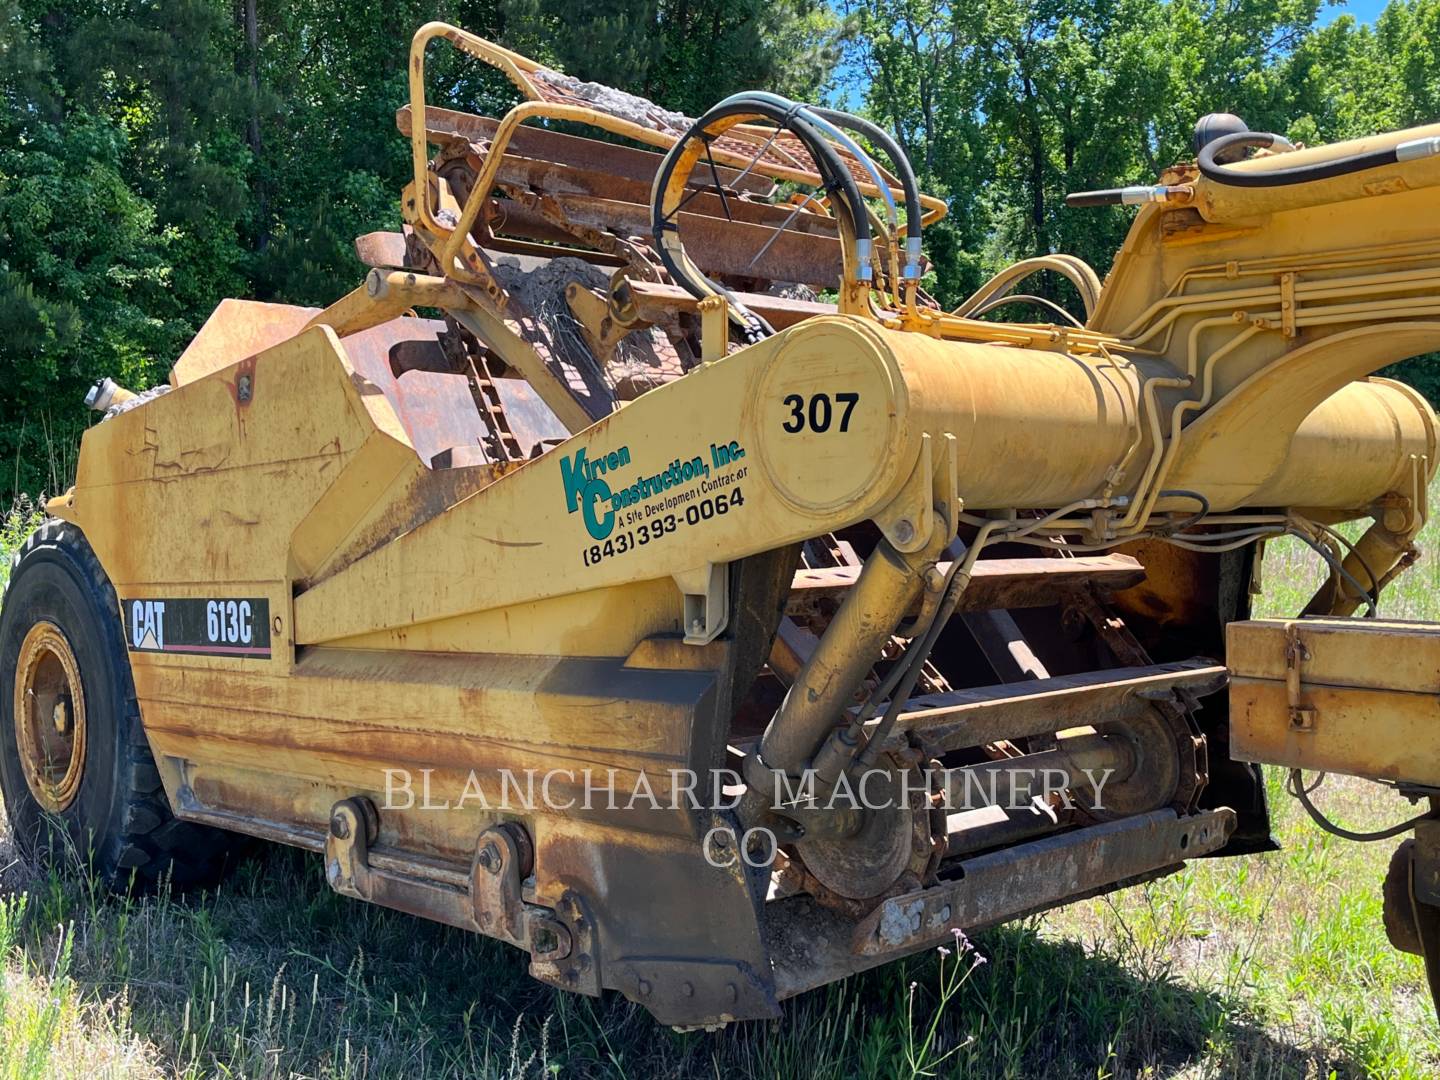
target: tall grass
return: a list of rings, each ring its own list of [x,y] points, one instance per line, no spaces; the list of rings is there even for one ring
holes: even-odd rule
[[[24,541],[43,519],[41,505],[25,496],[19,496],[0,519],[0,593],[8,583],[15,554]]]
[[[1196,862],[1178,875],[976,936],[974,947],[990,962],[935,951],[786,1002],[782,1020],[686,1035],[657,1027],[645,1012],[612,994],[598,1001],[555,992],[527,978],[523,954],[505,945],[339,897],[324,884],[318,859],[273,847],[238,868],[218,892],[186,897],[116,898],[103,893],[81,868],[24,866],[6,846],[0,821],[0,1080],[52,1077],[702,1077],[891,1077],[950,1076],[1077,1078],[1186,1077],[1433,1077],[1440,1074],[1440,1047],[1419,961],[1390,951],[1380,922],[1379,885],[1391,846],[1341,842],[1316,830],[1270,777],[1269,794],[1282,851],[1259,857]],[[1292,615],[1321,577],[1307,548],[1280,542],[1266,553],[1264,611]],[[1407,812],[1359,781],[1331,781],[1316,795],[1335,816],[1363,827]],[[1424,562],[1396,582],[1381,611],[1409,617],[1437,616],[1435,567]],[[34,505],[19,505],[0,524],[0,574],[9,574],[8,554],[39,518]]]

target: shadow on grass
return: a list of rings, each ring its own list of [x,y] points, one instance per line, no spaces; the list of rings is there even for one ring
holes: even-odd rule
[[[521,952],[492,941],[339,897],[326,888],[317,857],[268,848],[240,866],[219,892],[184,898],[123,899],[104,895],[82,875],[51,874],[29,881],[21,933],[7,964],[25,963],[34,978],[52,970],[63,926],[73,950],[68,975],[89,1000],[124,1001],[130,1031],[148,1044],[165,1075],[320,1076],[667,1076],[890,1077],[916,1074],[906,1048],[921,1041],[939,997],[942,958],[933,952],[788,1001],[778,1021],[737,1025],[716,1033],[679,1033],[657,1026],[644,1011],[611,993],[599,1001],[556,992],[529,979]],[[1200,1075],[1267,1077],[1364,1074],[1360,1065],[1293,1048],[1271,1036],[1241,1002],[1158,976],[1138,978],[1122,956],[1096,955],[1073,943],[1044,940],[1027,924],[987,932],[975,943],[988,960],[969,976],[939,1018],[931,1058],[949,1052],[936,1075],[1074,1077]]]

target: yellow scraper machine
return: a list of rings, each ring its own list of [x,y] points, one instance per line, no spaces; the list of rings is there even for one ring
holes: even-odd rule
[[[161,387],[135,395],[104,380],[91,395],[106,416],[85,434],[75,484],[21,551],[0,616],[0,776],[12,827],[32,853],[71,843],[116,885],[211,880],[236,832],[315,850],[339,892],[489,935],[525,949],[534,977],[582,993],[616,990],[677,1027],[776,1016],[783,999],[974,929],[1173,872],[1188,859],[1272,848],[1260,761],[1302,769],[1294,791],[1314,808],[1307,773],[1358,772],[1424,800],[1440,789],[1440,630],[1363,618],[1386,583],[1411,562],[1437,454],[1435,414],[1416,391],[1371,371],[1440,348],[1440,125],[1306,149],[1219,115],[1197,127],[1196,156],[1146,186],[1072,195],[1072,205],[1141,204],[1107,281],[1071,255],[1044,254],[1009,267],[951,312],[927,291],[921,229],[943,216],[891,136],[861,118],[753,91],[726,98],[697,120],[562,74],[450,26],[430,23],[415,36],[400,128],[414,151],[401,231],[360,237],[365,283],[324,310],[228,299],[214,312]],[[1423,817],[1397,858],[1386,914],[1397,944],[1440,960],[1440,818]],[[521,100],[499,120],[426,106],[424,58],[436,38],[506,73]],[[1284,535],[1313,547],[1329,578],[1295,621],[1247,621],[1261,545]]]

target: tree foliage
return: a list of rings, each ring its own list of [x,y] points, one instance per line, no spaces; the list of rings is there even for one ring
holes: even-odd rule
[[[1124,210],[1067,211],[1066,191],[1151,180],[1169,163],[1187,157],[1193,120],[1207,111],[1235,111],[1257,126],[1312,143],[1440,119],[1440,0],[1395,0],[1371,27],[1346,17],[1318,26],[1319,0],[598,0],[581,6],[566,0],[405,0],[369,7],[324,0],[0,0],[0,456],[7,488],[34,491],[63,485],[83,418],[78,403],[86,385],[103,373],[138,388],[159,380],[219,299],[233,295],[320,305],[354,286],[362,271],[351,246],[355,234],[398,225],[398,194],[407,177],[407,146],[394,130],[394,109],[405,100],[409,36],[420,23],[440,17],[506,43],[579,77],[617,85],[693,115],[735,89],[761,88],[858,107],[897,133],[928,189],[947,196],[952,211],[927,237],[941,300],[956,301],[1003,263],[1042,251],[1074,251],[1104,271],[1129,222]],[[495,114],[513,100],[503,78],[439,45],[430,54],[431,93],[438,102]],[[1436,398],[1440,382],[1426,367],[1408,373]]]
[[[878,120],[896,130],[929,187],[948,197],[952,211],[931,250],[942,300],[959,301],[983,276],[1008,261],[1047,251],[1072,251],[1104,271],[1123,237],[1132,215],[1121,208],[1073,211],[1063,205],[1066,192],[1150,182],[1170,163],[1190,158],[1193,123],[1206,112],[1235,112],[1257,129],[1278,131],[1310,144],[1440,120],[1440,0],[1395,0],[1372,29],[1347,16],[1318,27],[1320,0],[848,0],[847,13],[859,26],[847,90]]]

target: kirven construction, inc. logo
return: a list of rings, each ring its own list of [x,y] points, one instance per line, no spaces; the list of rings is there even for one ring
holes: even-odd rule
[[[617,512],[662,495],[672,490],[710,477],[712,461],[717,468],[730,467],[746,455],[737,441],[710,446],[710,463],[701,454],[688,459],[675,458],[661,471],[636,477],[617,477],[618,473],[632,464],[628,444],[590,460],[584,447],[560,458],[561,477],[568,513],[581,512],[588,533],[594,540],[603,541],[614,531]]]

